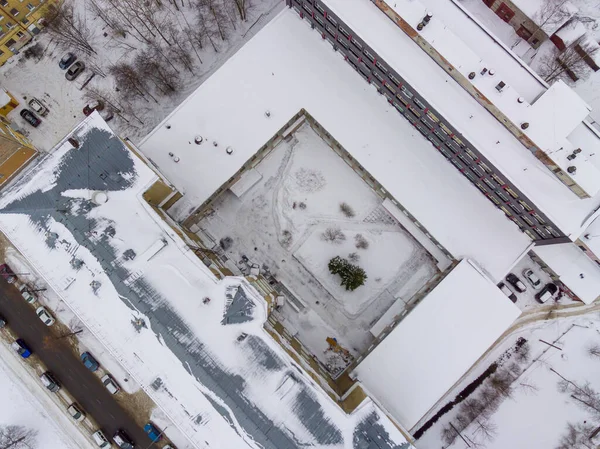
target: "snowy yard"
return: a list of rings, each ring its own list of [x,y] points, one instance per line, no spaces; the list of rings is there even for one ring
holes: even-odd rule
[[[203,233],[219,243],[228,257],[236,263],[245,257],[270,273],[289,290],[288,301],[279,311],[279,316],[288,330],[299,338],[322,361],[327,362],[327,337],[335,338],[355,355],[366,350],[372,339],[369,330],[393,303],[406,301],[434,275],[437,269],[431,257],[417,241],[389,215],[381,205],[382,200],[306,123],[294,135],[292,140],[280,144],[243,179],[243,187],[238,183],[216,200],[209,215],[198,223]],[[330,273],[327,267],[329,260],[336,256],[350,260],[365,270],[368,277],[365,284],[353,291],[347,291],[340,284],[339,277]],[[327,240],[324,235],[333,231],[338,236],[334,241]],[[344,214],[340,206],[343,202],[349,206]]]
[[[149,42],[145,42],[131,27],[125,26],[125,37],[106,24],[93,8],[90,1],[67,0],[66,4],[73,3],[76,13],[89,29],[89,42],[96,53],[89,56],[75,48],[69,48],[87,67],[75,81],[68,81],[57,63],[67,50],[57,45],[57,41],[47,32],[42,32],[17,55],[0,68],[0,85],[12,93],[20,103],[20,107],[8,115],[15,127],[28,137],[39,150],[47,151],[85,117],[81,109],[93,99],[101,99],[115,115],[109,125],[118,134],[136,141],[145,136],[179,104],[271,19],[285,5],[279,0],[256,0],[248,7],[247,20],[242,22],[232,14],[224,28],[224,39],[207,30],[199,41],[191,38],[192,32],[199,32],[199,10],[193,2],[185,2],[187,6],[174,10],[170,2],[163,2],[163,6],[157,10],[150,8],[145,13],[169,28],[164,21],[171,23],[174,29],[178,29],[177,46],[169,36],[170,46],[158,36],[151,36],[145,29]],[[144,96],[132,94],[133,89],[120,83],[111,73],[111,68],[120,64],[134,64],[135,58],[148,51],[157,48],[164,54],[168,54],[173,66],[163,61],[172,72],[175,89],[164,93],[146,77],[144,82],[149,93]],[[50,111],[38,128],[31,127],[18,115],[22,108],[28,108],[27,102],[32,98],[40,100]],[[190,57],[189,69],[176,60],[175,53],[182,45]],[[43,55],[26,58],[22,52],[38,43]],[[108,0],[95,0],[114,19],[118,15]],[[97,73],[86,87],[81,90],[81,85],[93,72]],[[232,6],[232,2],[224,1],[216,2],[224,7]],[[205,23],[207,29],[215,24]],[[135,25],[137,20],[130,18]]]
[[[599,400],[600,359],[589,350],[600,347],[600,318],[597,313],[590,313],[584,316],[547,321],[541,320],[525,326],[511,335],[489,354],[483,363],[449,394],[448,398],[452,399],[489,366],[492,361],[498,361],[498,369],[459,405],[446,414],[419,438],[415,447],[431,449],[447,447],[461,449],[468,447],[466,441],[473,447],[492,449],[569,448],[597,447],[598,440],[588,440],[589,435],[600,425],[600,414],[594,408]],[[575,430],[570,436],[585,444],[574,444],[571,439],[569,444],[563,446],[569,425]],[[525,350],[515,351],[516,343],[520,337],[526,339]],[[450,421],[459,430],[464,440],[448,425]],[[493,400],[495,389],[505,390]],[[488,404],[481,412],[482,404]]]

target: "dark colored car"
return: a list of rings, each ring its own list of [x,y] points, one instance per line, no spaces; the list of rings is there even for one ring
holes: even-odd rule
[[[7,323],[6,319],[4,317],[0,316],[0,329],[5,327]]]
[[[78,77],[84,70],[85,68],[85,64],[81,61],[77,61],[71,65],[65,74],[65,78],[70,81],[72,81]]]
[[[144,430],[147,434],[153,443],[161,440],[162,438],[162,432],[153,424],[149,422],[144,426]]]
[[[59,62],[59,67],[63,70],[67,69],[77,58],[73,53],[69,52],[63,56]]]
[[[32,126],[37,127],[41,124],[41,120],[31,111],[27,109],[22,109],[20,112],[20,116]]]
[[[516,290],[521,293],[526,291],[526,286],[515,274],[511,273],[509,273],[506,277],[506,281],[512,285],[515,289]]]
[[[96,359],[88,352],[87,351],[82,354],[81,355],[81,360],[86,368],[93,372],[97,371],[99,369],[100,365]]]
[[[16,276],[13,271],[9,266],[7,263],[0,265],[0,275],[10,284],[14,283],[17,279]]]
[[[133,441],[123,430],[119,429],[113,436],[113,440],[118,447],[122,449],[134,449],[135,444]]]
[[[546,302],[550,299],[554,297],[555,293],[558,291],[558,287],[553,283],[549,283],[543,288],[535,295],[535,299],[542,303]]]
[[[517,299],[516,295],[503,283],[502,282],[498,284],[498,288],[514,303],[516,303]]]
[[[31,349],[27,345],[24,340],[19,338],[14,342],[12,344],[13,349],[23,358],[28,358],[32,353]]]

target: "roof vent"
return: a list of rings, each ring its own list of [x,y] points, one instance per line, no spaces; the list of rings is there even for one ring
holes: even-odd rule
[[[502,92],[504,88],[507,85],[502,81],[500,81],[495,87],[498,92]],[[491,71],[490,72],[491,74]]]
[[[99,192],[95,192],[92,196],[92,200],[95,204],[100,205],[104,204],[108,201],[108,197],[106,193],[105,192],[97,191]]]
[[[229,155],[233,154],[234,151],[232,147],[231,148],[230,146],[226,148],[226,153]]]
[[[529,123],[528,122],[524,122],[521,124],[521,128],[524,130],[528,128],[529,127]]]
[[[576,172],[576,166],[569,166],[567,169],[568,173],[573,174],[577,173]]]
[[[573,153],[573,154],[577,154],[581,153],[582,150],[580,149],[582,148],[578,148],[574,150]]]
[[[493,69],[489,69],[489,72],[488,72],[490,76],[494,76],[495,74],[495,70]]]
[[[203,141],[203,140],[202,136],[198,135],[196,137],[195,135],[194,142],[198,145],[200,145]]]
[[[271,114],[269,110],[266,110],[264,115],[266,115],[264,116],[268,118],[272,115]]]
[[[78,140],[72,137],[68,139],[68,142],[75,148],[79,148],[80,145]]]
[[[468,76],[469,79],[472,80],[474,79],[476,75],[475,72],[470,72]]]
[[[517,102],[521,104],[524,103],[525,99],[524,101],[524,97],[518,97]]]
[[[574,160],[577,156],[577,155],[573,153],[573,154],[568,155],[567,158],[570,162],[570,160]]]
[[[171,125],[169,124],[167,124],[166,127],[166,129],[171,129]]]
[[[483,68],[481,72],[479,73],[482,75],[486,74],[488,70],[487,68]]]

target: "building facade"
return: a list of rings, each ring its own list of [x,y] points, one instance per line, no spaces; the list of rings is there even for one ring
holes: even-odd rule
[[[34,35],[38,34],[43,26],[43,18],[49,5],[55,2],[53,0],[0,0],[0,66],[2,65],[14,55],[19,53],[20,49],[29,42],[30,42]]]
[[[38,155],[38,151],[24,135],[10,127],[10,121],[0,114],[0,189],[5,184],[12,179],[32,160]]]

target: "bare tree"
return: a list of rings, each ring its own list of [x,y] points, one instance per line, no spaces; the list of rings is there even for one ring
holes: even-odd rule
[[[587,347],[587,353],[590,357],[595,358],[599,358],[600,360],[600,344],[596,343],[594,343]]]
[[[46,28],[59,47],[65,50],[70,49],[78,50],[89,55],[97,53],[91,43],[94,37],[93,31],[88,27],[84,18],[74,13],[72,4],[67,2],[63,2],[57,5],[50,5],[46,17]]]
[[[109,71],[115,79],[116,83],[124,93],[124,97],[139,96],[149,101],[146,97],[150,97],[158,104],[158,100],[148,90],[144,81],[136,69],[132,65],[125,63],[120,63],[111,67]]]
[[[585,423],[580,423],[576,424],[568,423],[566,431],[562,436],[558,446],[554,449],[594,449],[596,446],[589,439],[594,429],[592,425]]]
[[[29,429],[23,426],[17,425],[8,425],[0,427],[0,449],[33,449],[36,445],[37,431],[33,429]]]
[[[121,28],[135,31],[135,33],[130,33],[134,38],[141,42],[149,42],[149,38],[145,35],[134,21],[130,17],[126,4],[123,4],[122,0],[105,0],[112,8],[105,9],[104,13],[109,16],[112,17],[115,22],[121,23]]]
[[[240,20],[245,21],[247,20],[248,0],[229,0],[233,2],[237,10],[240,17]]]
[[[497,433],[497,426],[494,422],[489,419],[476,419],[474,423],[474,427],[473,434],[485,441],[492,441],[495,437]]]
[[[541,4],[540,8],[533,18],[533,22],[537,24],[537,28],[532,33],[532,37],[529,39],[537,37],[541,39],[541,33],[545,33],[545,29],[554,31],[572,16],[572,12],[569,7],[568,2],[570,0],[544,0]]]
[[[209,27],[219,36],[222,41],[226,40],[228,36],[229,27],[228,23],[229,19],[221,1],[215,0],[197,0],[198,7],[202,12],[203,17],[210,19],[207,23]]]
[[[170,53],[170,58],[174,60],[174,62],[183,66],[193,74],[194,72],[194,64],[188,44],[193,48],[193,44],[183,36],[183,32],[171,25],[165,30],[170,40],[174,41],[174,45],[169,49]]]
[[[321,235],[322,240],[334,243],[339,244],[347,238],[340,228],[336,227],[330,227],[325,230]]]
[[[157,53],[149,51],[143,51],[137,55],[134,61],[134,65],[136,69],[144,78],[148,80],[164,95],[169,95],[175,92],[179,89],[179,74],[174,70],[159,57]]]
[[[591,68],[585,60],[592,57],[599,49],[598,45],[588,44],[583,37],[576,40],[572,43],[563,51],[555,47],[541,58],[539,64],[539,74],[543,77],[546,82],[551,83],[559,79],[570,79],[574,81],[578,79],[586,77],[589,73]]]
[[[150,2],[146,0],[120,0],[123,4],[127,6],[130,16],[136,20],[140,24],[140,28],[145,28],[152,37],[160,36],[160,37],[167,45],[171,46],[172,42],[167,37],[163,31],[165,29],[170,25],[170,21],[167,15],[162,11],[161,4],[157,2]]]

